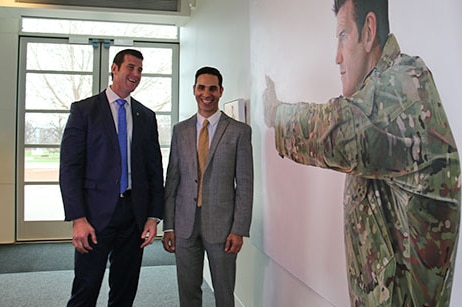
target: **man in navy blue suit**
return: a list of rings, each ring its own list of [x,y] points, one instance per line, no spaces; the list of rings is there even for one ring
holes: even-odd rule
[[[162,161],[155,113],[147,108],[130,96],[141,80],[143,56],[138,50],[127,49],[119,52],[115,57],[111,68],[112,84],[105,91],[71,105],[70,114],[63,136],[61,147],[60,176],[60,185],[65,211],[65,221],[73,221],[73,232],[72,243],[75,248],[75,274],[72,289],[72,294],[67,306],[95,306],[97,301],[108,258],[110,262],[109,282],[110,288],[108,306],[132,306],[137,290],[143,252],[143,248],[152,243],[157,233],[157,224],[163,217],[164,194]],[[123,135],[128,144],[120,150],[119,145],[118,133],[127,130]],[[124,164],[126,172],[125,180],[121,178]],[[119,107],[126,114],[118,118]],[[124,124],[118,122],[123,116]],[[120,154],[126,150],[126,154]]]

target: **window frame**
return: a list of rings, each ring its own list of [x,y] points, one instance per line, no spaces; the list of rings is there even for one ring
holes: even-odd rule
[[[26,74],[27,42],[57,42],[69,44],[83,42],[87,39],[89,43],[93,43],[92,38],[115,47],[114,42],[132,43],[132,46],[123,46],[127,48],[148,47],[172,48],[171,98],[171,111],[155,111],[157,116],[170,116],[170,133],[174,124],[178,122],[179,114],[179,40],[151,39],[131,39],[116,37],[83,37],[77,38],[60,34],[28,33],[21,33],[19,37],[20,45],[19,52],[17,122],[17,132],[16,137],[17,149],[16,153],[17,177],[16,184],[17,202],[16,241],[57,240],[70,239],[72,234],[72,225],[63,221],[25,221],[25,190],[28,185],[59,186],[59,181],[25,181],[24,175],[25,167],[25,149],[29,147],[40,148],[55,148],[59,150],[59,144],[25,144],[25,120],[27,113],[46,114],[54,113],[65,114],[70,110],[26,110]],[[100,82],[93,82],[92,94],[95,94],[106,88],[110,78],[110,74],[106,76],[103,63],[109,63],[108,52],[103,54],[98,58],[93,60],[101,62],[92,64],[101,66],[101,77],[97,77]],[[161,150],[163,151],[164,173],[167,167],[170,138],[163,138],[168,139],[168,143],[161,143]],[[156,74],[147,74],[151,77]],[[92,76],[95,78],[95,71]]]

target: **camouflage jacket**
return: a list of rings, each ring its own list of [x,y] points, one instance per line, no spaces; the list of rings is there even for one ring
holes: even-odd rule
[[[345,238],[349,287],[352,306],[449,306],[460,221],[461,179],[458,152],[438,93],[430,71],[419,57],[411,57],[402,53],[394,36],[390,34],[378,64],[365,79],[360,89],[351,97],[336,97],[324,104],[308,103],[289,104],[283,103],[277,109],[275,126],[277,149],[281,155],[303,164],[337,170],[347,174],[344,192],[344,208]]]

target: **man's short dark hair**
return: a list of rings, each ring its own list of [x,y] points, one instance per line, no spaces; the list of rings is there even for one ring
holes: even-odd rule
[[[334,0],[334,6],[333,10],[336,16],[341,8],[347,1],[352,1],[354,8],[355,17],[359,35],[359,39],[361,39],[361,31],[363,27],[365,22],[366,16],[369,12],[373,12],[376,16],[377,20],[377,38],[382,50],[384,46],[388,36],[390,32],[389,24],[388,5],[388,0]]]
[[[218,69],[211,67],[205,66],[207,67],[203,67],[198,70],[197,71],[195,75],[195,80],[194,84],[198,83],[197,82],[198,77],[203,74],[208,74],[212,75],[217,76],[219,83],[220,88],[222,88],[223,77],[222,76]]]
[[[141,60],[143,60],[144,59],[142,54],[140,51],[133,49],[126,49],[119,51],[114,58],[113,62],[119,69],[125,58],[125,55],[131,55]],[[112,78],[112,74],[111,72],[111,76]]]

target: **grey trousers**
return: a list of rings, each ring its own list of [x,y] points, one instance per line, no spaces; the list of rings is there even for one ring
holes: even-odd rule
[[[216,307],[234,307],[234,293],[236,274],[236,264],[237,254],[228,254],[224,252],[225,243],[211,244],[202,239],[201,232],[200,208],[197,208],[195,216],[194,230],[190,238],[186,239],[175,237],[175,252],[180,303],[180,307],[202,307],[202,291],[204,255],[207,252],[215,299]]]

